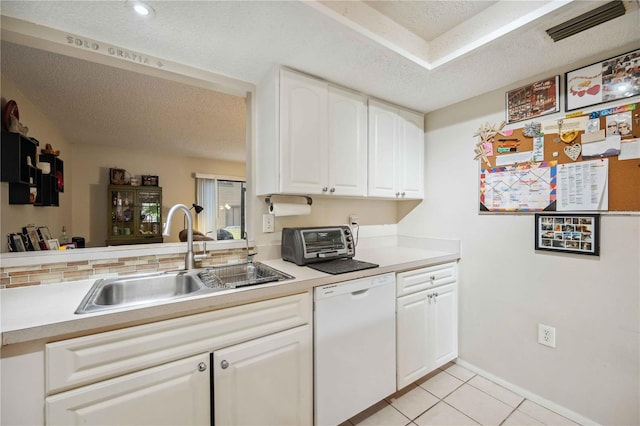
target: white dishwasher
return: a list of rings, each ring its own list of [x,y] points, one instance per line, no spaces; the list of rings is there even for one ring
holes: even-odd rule
[[[395,274],[391,273],[319,287],[314,290],[314,415],[316,426],[337,425],[395,392],[396,387],[395,312]]]

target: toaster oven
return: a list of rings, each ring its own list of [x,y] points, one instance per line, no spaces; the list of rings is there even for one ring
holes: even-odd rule
[[[340,259],[353,258],[355,255],[355,246],[352,233],[350,227],[346,226],[331,226],[299,228],[283,228],[282,233],[281,254],[282,260],[293,262],[300,266],[332,259]]]

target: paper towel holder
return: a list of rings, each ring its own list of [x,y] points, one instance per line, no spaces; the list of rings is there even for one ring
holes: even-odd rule
[[[312,205],[312,198],[308,196],[298,195],[292,195],[274,194],[270,194],[272,195],[267,195],[265,199],[265,203],[269,206],[273,205],[272,204],[271,199],[272,196],[277,195],[287,196],[296,197],[302,197],[306,199],[306,203],[309,205]]]

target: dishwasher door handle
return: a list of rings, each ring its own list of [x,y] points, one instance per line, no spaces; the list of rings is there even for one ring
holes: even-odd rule
[[[369,290],[367,287],[366,289],[356,290],[358,291],[351,292],[351,295],[355,297],[362,295],[368,292]]]

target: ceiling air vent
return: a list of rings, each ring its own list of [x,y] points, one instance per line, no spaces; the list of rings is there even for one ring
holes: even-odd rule
[[[556,42],[563,39],[574,35],[625,14],[625,6],[621,0],[616,0],[605,4],[589,12],[583,14],[570,20],[546,30],[547,34]]]

